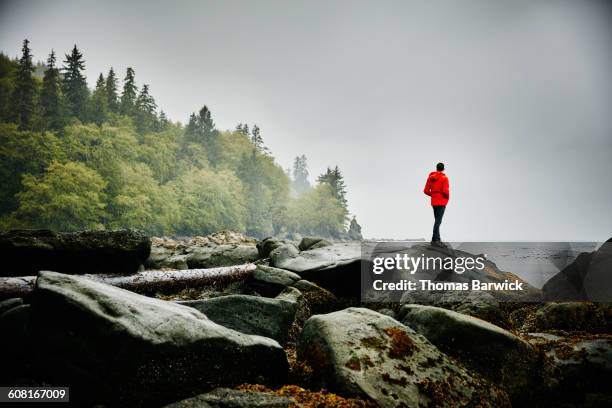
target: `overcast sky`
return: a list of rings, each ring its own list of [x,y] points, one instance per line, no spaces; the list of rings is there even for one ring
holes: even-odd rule
[[[405,238],[430,238],[433,218],[427,197],[421,193],[427,176],[437,161],[445,161],[451,184],[451,198],[442,227],[442,238],[449,241],[518,240],[607,240],[612,234],[612,14],[604,2],[586,1],[346,1],[246,1],[158,1],[0,1],[0,49],[11,56],[18,56],[23,38],[29,38],[36,59],[44,60],[52,48],[64,55],[76,42],[85,55],[89,85],[112,65],[123,77],[126,66],[134,67],[138,84],[148,83],[158,103],[172,120],[186,121],[190,113],[207,103],[219,129],[234,128],[239,121],[259,124],[265,141],[282,167],[290,166],[295,155],[307,154],[312,180],[329,165],[338,165],[345,174],[350,210],[357,216],[366,237]]]

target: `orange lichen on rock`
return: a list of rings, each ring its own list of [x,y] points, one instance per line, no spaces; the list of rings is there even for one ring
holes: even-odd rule
[[[405,332],[402,328],[398,327],[390,327],[383,330],[391,339],[390,348],[388,352],[389,357],[399,359],[409,356],[416,350],[416,345]]]
[[[235,387],[241,391],[252,392],[269,392],[281,396],[289,398],[295,401],[295,407],[312,408],[328,407],[335,408],[376,408],[377,404],[370,400],[351,398],[345,398],[329,392],[327,390],[311,391],[295,385],[286,385],[277,390],[273,390],[263,385],[257,384],[243,384]]]

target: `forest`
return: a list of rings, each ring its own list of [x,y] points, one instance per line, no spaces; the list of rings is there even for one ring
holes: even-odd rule
[[[186,124],[171,121],[157,105],[148,84],[137,85],[135,69],[128,67],[122,80],[112,67],[97,77],[94,89],[89,89],[86,78],[86,59],[76,44],[61,62],[52,50],[45,62],[34,63],[30,42],[25,39],[20,58],[14,59],[0,53],[0,220],[0,229],[41,228],[65,231],[94,229],[136,228],[155,235],[185,236],[209,234],[226,228],[260,238],[266,236],[318,235],[338,239],[360,239],[360,228],[355,218],[349,219],[346,188],[340,168],[332,166],[317,178],[315,185],[310,185],[306,155],[295,157],[293,169],[282,169],[266,146],[259,126],[241,123],[231,130],[217,130],[211,111],[205,105],[190,115]]]

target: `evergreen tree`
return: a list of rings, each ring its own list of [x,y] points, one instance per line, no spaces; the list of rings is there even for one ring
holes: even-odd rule
[[[139,131],[143,133],[151,130],[156,126],[157,118],[156,114],[157,106],[154,99],[149,92],[149,84],[144,84],[136,101],[136,108],[135,123]]]
[[[206,145],[211,142],[216,132],[214,123],[212,119],[211,113],[207,106],[203,106],[197,114],[193,113],[190,115],[190,119],[185,132],[185,138],[190,142],[198,143]]]
[[[308,176],[307,159],[305,155],[301,155],[296,157],[294,161],[293,168],[293,188],[295,193],[299,195],[311,189],[311,186],[308,180]]]
[[[162,130],[166,128],[170,123],[164,111],[162,109],[159,114],[158,120],[159,126],[158,125],[159,130]]]
[[[65,97],[68,113],[82,121],[86,121],[87,111],[87,104],[89,93],[86,82],[86,78],[83,72],[85,68],[85,62],[82,54],[75,44],[70,54],[66,54],[66,59],[64,62],[63,93]]]
[[[126,76],[124,80],[123,91],[121,96],[120,107],[120,113],[124,115],[133,115],[135,110],[135,105],[137,97],[137,88],[135,84],[135,72],[131,67],[127,67]]]
[[[117,78],[113,68],[111,67],[108,73],[105,86],[106,88],[106,99],[107,107],[109,112],[118,113],[119,111],[119,105],[117,89]]]
[[[331,188],[334,196],[336,197],[343,208],[348,211],[347,206],[346,192],[346,188],[343,177],[340,170],[336,165],[334,169],[328,167],[325,173],[318,177],[318,182],[328,184]]]
[[[362,240],[363,238],[361,231],[361,227],[357,221],[355,216],[353,216],[350,222],[349,228],[348,231],[348,235],[349,239],[354,240]]]
[[[255,124],[252,129],[251,134],[251,140],[257,151],[258,151],[265,154],[269,154],[270,150],[264,145],[263,138],[262,139],[260,128]]]
[[[11,102],[13,111],[12,120],[22,129],[30,128],[34,109],[34,97],[36,89],[35,82],[32,76],[34,69],[31,51],[29,47],[29,40],[25,39],[23,42],[22,55],[18,63],[15,79],[14,89],[12,95]]]
[[[44,73],[40,100],[42,111],[42,115],[47,126],[51,129],[57,130],[61,128],[63,124],[63,121],[61,105],[61,83],[59,70],[56,66],[56,58],[55,53],[52,49],[47,61],[47,67]]]
[[[91,118],[93,122],[100,126],[106,119],[107,113],[107,95],[106,82],[104,78],[101,72],[96,83],[96,86],[92,96],[92,105]]]
[[[6,55],[0,52],[0,121],[10,122],[12,114],[12,105],[11,101],[14,87],[14,73],[17,68],[17,62],[12,60]]]

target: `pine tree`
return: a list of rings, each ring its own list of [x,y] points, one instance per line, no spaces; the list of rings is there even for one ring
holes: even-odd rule
[[[188,143],[196,143],[205,147],[208,161],[214,166],[218,163],[220,155],[220,144],[218,138],[218,133],[215,127],[210,110],[204,105],[197,114],[191,113],[190,118],[185,130],[184,141]]]
[[[135,84],[135,72],[131,67],[127,67],[126,76],[124,80],[123,91],[121,96],[120,107],[120,113],[124,115],[133,115],[135,111],[135,105],[137,97],[137,88]]]
[[[77,117],[80,121],[85,121],[87,114],[87,104],[89,93],[87,86],[86,78],[83,72],[85,68],[85,62],[82,54],[75,44],[70,54],[66,54],[66,59],[64,62],[63,93],[65,97],[67,108],[69,115]]]
[[[34,98],[36,89],[35,82],[32,76],[34,69],[31,51],[29,47],[29,40],[25,39],[23,42],[22,55],[19,60],[16,73],[14,89],[11,98],[12,110],[12,120],[22,129],[26,129],[30,127],[34,110]]]
[[[185,135],[185,139],[190,142],[200,143],[206,146],[206,145],[212,141],[216,133],[215,127],[210,110],[204,105],[198,113],[199,114],[192,113],[190,116],[189,122],[186,128]]]
[[[257,151],[258,151],[265,154],[269,154],[270,150],[264,145],[263,138],[262,139],[260,128],[255,124],[252,129],[251,134],[251,140]]]
[[[337,165],[334,169],[328,167],[325,173],[318,177],[318,182],[328,184],[332,189],[333,194],[338,200],[344,209],[347,209],[346,188],[343,176]]]
[[[159,130],[163,130],[164,129],[168,126],[170,122],[167,117],[164,111],[162,110],[161,110],[158,117],[159,129]]]
[[[96,86],[92,96],[92,105],[91,118],[93,122],[100,126],[106,119],[107,113],[107,97],[106,82],[104,78],[101,72],[96,83]]]
[[[105,86],[106,88],[106,95],[107,107],[109,112],[118,113],[119,111],[119,104],[117,88],[117,78],[113,68],[111,67],[108,73]]]
[[[57,130],[61,128],[63,124],[63,121],[61,105],[61,83],[59,70],[56,66],[56,58],[55,53],[52,49],[47,61],[47,67],[44,73],[40,100],[42,111],[42,115],[47,126],[51,129]]]
[[[295,193],[299,195],[311,189],[311,186],[308,180],[308,176],[307,159],[305,155],[301,155],[296,157],[294,161],[293,168],[293,188]]]
[[[354,240],[363,240],[363,237],[361,231],[361,227],[357,221],[355,216],[353,216],[350,222],[349,228],[348,231],[348,235],[349,239]]]
[[[136,109],[135,122],[138,130],[142,133],[152,130],[156,126],[157,118],[156,114],[157,106],[154,99],[149,92],[149,84],[144,84],[138,97],[135,105]]]

